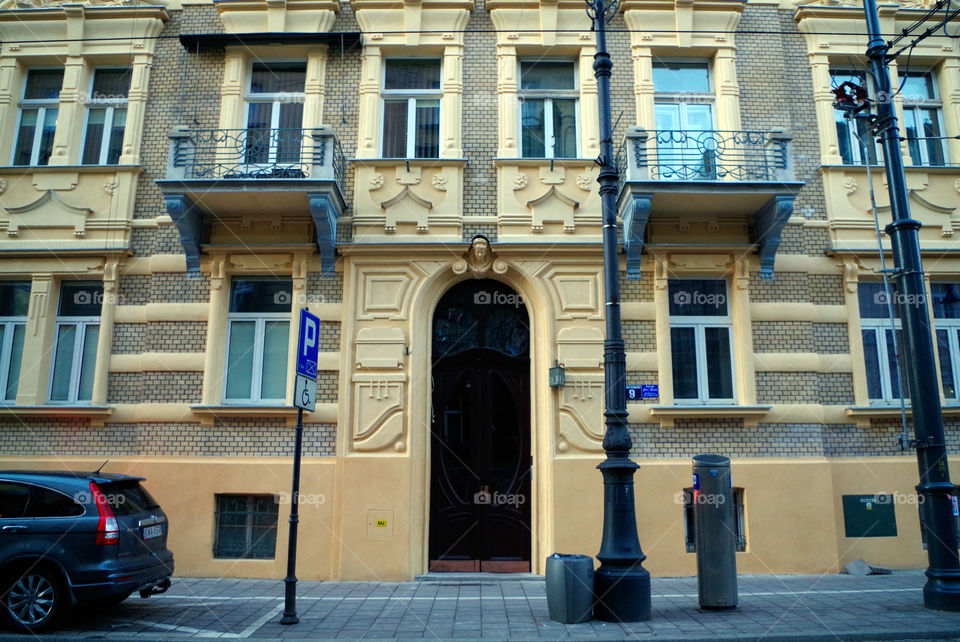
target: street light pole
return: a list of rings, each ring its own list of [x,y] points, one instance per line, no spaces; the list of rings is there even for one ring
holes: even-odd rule
[[[618,0],[585,0],[587,14],[592,19],[597,38],[597,52],[594,57],[594,70],[598,85],[600,138],[599,177],[603,222],[604,283],[606,295],[606,337],[604,343],[605,392],[605,434],[603,442],[606,458],[599,466],[604,482],[604,515],[601,547],[597,557],[601,563],[595,574],[595,617],[602,620],[627,622],[648,620],[651,615],[650,574],[641,566],[645,557],[640,546],[636,523],[633,474],[640,467],[629,458],[631,440],[627,427],[624,342],[622,338],[619,296],[619,266],[616,205],[618,181],[613,152],[610,97],[610,78],[613,65],[606,47],[606,25],[618,12]]]
[[[887,48],[882,40],[875,0],[863,0],[869,38],[867,51],[875,84],[876,123],[875,130],[883,146],[893,222],[886,227],[891,243],[895,265],[894,278],[899,282],[897,304],[903,328],[903,370],[910,395],[920,480],[916,488],[922,498],[922,509],[926,515],[928,558],[927,580],[923,591],[925,607],[939,610],[960,611],[960,562],[957,550],[957,530],[951,495],[955,494],[955,486],[950,482],[936,373],[935,360],[918,237],[921,223],[910,218],[898,127],[887,68]]]

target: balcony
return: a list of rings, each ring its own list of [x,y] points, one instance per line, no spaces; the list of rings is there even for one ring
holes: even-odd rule
[[[168,212],[178,229],[187,260],[188,271],[200,271],[200,246],[210,238],[212,221],[227,224],[232,220],[254,217],[273,217],[272,228],[279,231],[283,219],[301,216],[314,223],[316,247],[321,254],[322,272],[333,274],[337,220],[344,210],[344,186],[345,160],[338,141],[329,127],[312,129],[175,129],[170,134],[169,160],[165,179],[156,181],[164,194]],[[240,231],[250,226],[241,222]]]
[[[755,246],[760,258],[762,278],[772,278],[774,262],[782,229],[792,214],[794,198],[804,183],[795,181],[790,150],[791,136],[782,132],[724,131],[650,131],[637,128],[628,131],[617,157],[621,186],[618,203],[624,226],[624,249],[627,256],[627,278],[639,278],[642,249],[647,236],[656,236],[658,244],[713,245],[727,240],[733,243],[749,242]],[[690,221],[704,225],[704,234],[690,233]]]

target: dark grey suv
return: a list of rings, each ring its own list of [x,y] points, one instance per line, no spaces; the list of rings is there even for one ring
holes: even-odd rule
[[[52,625],[70,605],[81,603],[119,603],[136,590],[144,597],[167,590],[174,567],[173,555],[167,548],[168,525],[166,515],[140,483],[144,478],[103,473],[0,471],[0,616],[14,629],[25,632],[39,631]]]

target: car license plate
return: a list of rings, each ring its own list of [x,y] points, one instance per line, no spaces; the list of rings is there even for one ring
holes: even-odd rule
[[[142,528],[142,537],[144,540],[162,536],[163,531],[162,529],[162,525],[152,525],[150,526],[146,526]]]

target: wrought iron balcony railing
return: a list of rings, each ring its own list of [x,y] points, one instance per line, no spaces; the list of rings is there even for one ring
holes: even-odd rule
[[[627,133],[617,158],[621,181],[786,181],[793,180],[788,147],[790,136],[780,132],[730,131],[691,131],[669,130],[651,131],[633,128]]]
[[[167,178],[185,180],[225,180],[288,179],[333,180],[343,189],[345,161],[338,139],[328,127],[312,129],[178,129],[171,133],[171,155]]]

